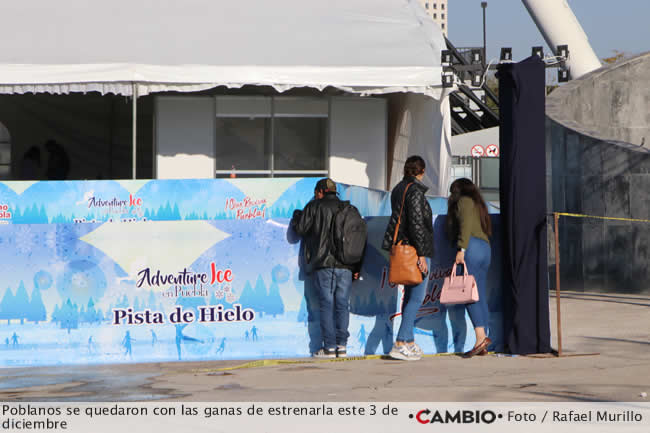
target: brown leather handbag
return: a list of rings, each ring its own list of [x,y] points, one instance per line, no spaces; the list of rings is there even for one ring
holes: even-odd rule
[[[403,241],[397,242],[397,237],[406,195],[408,189],[413,183],[407,185],[403,197],[400,212],[394,233],[389,262],[389,282],[393,284],[414,285],[420,284],[423,280],[423,276],[418,266],[418,257],[416,249],[412,246],[404,244]]]

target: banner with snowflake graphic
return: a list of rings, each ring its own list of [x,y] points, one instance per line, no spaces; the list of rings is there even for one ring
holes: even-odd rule
[[[1,366],[229,359],[256,359],[307,356],[321,346],[318,303],[313,284],[300,265],[300,240],[289,228],[289,216],[311,200],[316,179],[159,180],[136,181],[0,182],[0,308],[0,362]],[[380,247],[390,210],[389,193],[341,184],[340,195],[358,207],[368,222],[369,239],[360,280],[352,284],[350,303],[352,313],[348,352],[356,355],[388,352],[398,327],[401,291],[387,282],[387,254]],[[473,333],[463,307],[442,308],[438,301],[442,277],[449,269],[454,252],[442,231],[444,216],[437,216],[435,222],[435,252],[428,292],[418,315],[416,341],[429,353],[465,350],[473,345]],[[493,242],[493,262],[489,278],[490,328],[498,347],[501,343],[501,307],[498,242]],[[446,202],[442,199],[430,199],[434,212],[441,214]]]

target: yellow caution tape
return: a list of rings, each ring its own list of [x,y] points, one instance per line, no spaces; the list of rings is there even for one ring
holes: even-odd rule
[[[357,361],[379,359],[385,358],[387,355],[368,355],[366,356],[353,356],[340,358],[322,359],[312,360],[314,359],[304,360],[261,360],[253,361],[231,367],[200,369],[191,370],[194,373],[201,373],[222,372],[240,369],[255,368],[281,365],[302,364],[313,364],[335,362]],[[436,357],[457,355],[457,353],[440,353],[436,354],[426,354],[422,357]],[[489,352],[489,354],[494,354],[494,352]]]
[[[566,216],[584,218],[590,218],[608,220],[628,221],[631,222],[645,222],[650,223],[650,220],[642,219],[621,218],[617,217],[608,217],[588,215],[582,214],[566,213],[562,213],[558,212],[557,215],[562,216]]]

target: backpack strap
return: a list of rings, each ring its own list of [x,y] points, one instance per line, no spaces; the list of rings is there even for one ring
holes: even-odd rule
[[[409,188],[414,183],[409,183],[404,191],[398,219],[395,229],[393,239],[393,245],[396,245],[399,226],[401,222],[401,217],[405,201],[406,194]]]
[[[336,209],[333,215],[330,223],[328,240],[329,242],[331,251],[333,252],[336,250],[335,233],[335,222],[338,215],[344,208],[347,202],[339,199]]]

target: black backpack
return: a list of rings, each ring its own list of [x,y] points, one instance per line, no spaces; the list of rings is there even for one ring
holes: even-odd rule
[[[341,201],[333,218],[331,229],[332,252],[338,261],[346,265],[353,266],[361,262],[363,257],[367,238],[367,227],[357,208],[348,201]]]

